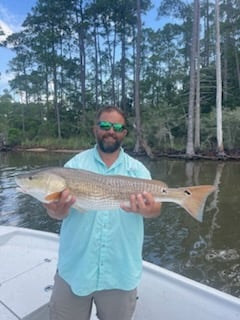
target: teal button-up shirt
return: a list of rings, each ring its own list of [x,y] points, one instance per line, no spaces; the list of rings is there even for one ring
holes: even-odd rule
[[[132,290],[138,286],[141,277],[142,267],[142,247],[144,234],[143,229],[143,220],[142,216],[132,213],[128,213],[121,209],[108,211],[90,211],[85,213],[81,213],[74,209],[71,209],[70,213],[63,221],[60,234],[60,242],[58,268],[59,275],[71,286],[73,292],[78,295],[83,296],[99,290],[112,289]],[[126,154],[122,149],[118,158],[111,167],[107,167],[100,157],[96,147],[94,147],[75,156],[65,164],[66,167],[86,169],[100,174],[111,175],[117,174],[135,177],[150,179],[150,173],[142,163]]]

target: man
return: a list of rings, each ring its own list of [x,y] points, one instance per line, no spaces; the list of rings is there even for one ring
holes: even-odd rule
[[[74,203],[76,199],[66,189],[58,202],[46,205],[49,215],[54,218],[63,219],[60,235],[59,261],[52,296],[50,302],[50,320],[89,320],[93,301],[96,305],[97,315],[100,320],[131,320],[136,306],[136,289],[140,281],[142,266],[143,222],[143,217],[153,217],[159,215],[161,205],[155,201],[151,194],[145,192],[141,194],[133,194],[130,198],[130,206],[125,206],[113,211],[92,211],[81,213],[74,209],[70,208]],[[121,110],[113,106],[109,106],[99,110],[93,131],[96,139],[96,146],[75,156],[66,163],[66,167],[86,169],[100,174],[111,175],[117,174],[150,179],[150,174],[142,163],[126,154],[121,147],[123,140],[127,133],[125,117]]]

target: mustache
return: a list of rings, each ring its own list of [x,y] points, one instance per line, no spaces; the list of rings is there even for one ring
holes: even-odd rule
[[[117,139],[117,138],[116,134],[112,133],[107,133],[102,136],[103,140],[105,138],[111,137],[115,139],[116,141]]]

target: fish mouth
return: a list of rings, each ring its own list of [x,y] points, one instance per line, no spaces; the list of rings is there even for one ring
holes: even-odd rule
[[[27,193],[27,190],[24,189],[20,187],[16,187],[16,191],[19,192],[23,193]]]

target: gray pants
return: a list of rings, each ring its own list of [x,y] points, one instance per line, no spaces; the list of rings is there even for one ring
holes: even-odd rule
[[[93,301],[95,303],[97,311],[97,317],[101,320],[131,320],[136,306],[136,298],[137,290],[135,289],[130,291],[116,290],[109,290],[97,291],[87,296],[78,296],[73,293],[69,285],[57,274],[55,276],[55,281],[52,294],[49,305],[50,313],[50,320],[89,320],[91,313]]]

